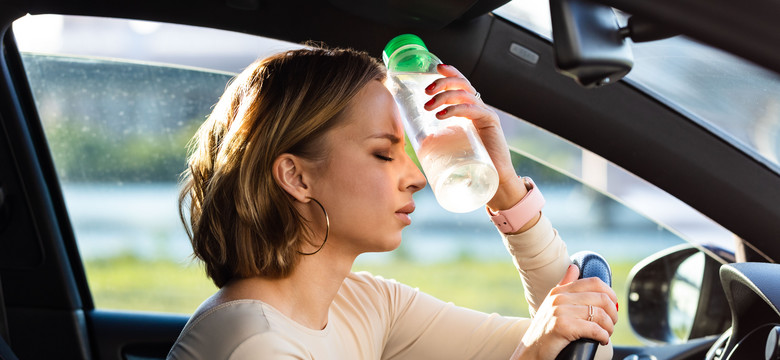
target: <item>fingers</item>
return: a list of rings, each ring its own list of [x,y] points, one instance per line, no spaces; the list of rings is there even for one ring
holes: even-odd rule
[[[606,345],[609,343],[609,339],[612,333],[612,325],[610,325],[610,329],[607,330],[594,321],[588,321],[586,320],[577,322],[577,325],[580,325],[579,332],[579,338],[583,338],[590,339],[597,341],[602,345]]]
[[[465,103],[472,104],[477,104],[477,100],[473,93],[460,89],[450,90],[441,92],[432,97],[423,107],[427,110],[433,110],[443,105],[454,104],[461,104]]]
[[[470,83],[462,73],[453,66],[441,64],[437,66],[437,71],[445,77],[438,79],[433,82],[432,87],[425,88],[428,94],[432,95],[440,91],[455,89],[461,89],[466,90],[470,93],[475,94],[476,90],[472,87]]]
[[[590,278],[580,279],[566,284],[557,286],[551,290],[551,294],[563,293],[570,292],[570,293],[577,292],[599,292],[607,294],[613,302],[613,307],[615,302],[617,304],[617,297],[613,289],[598,278],[594,277]]]
[[[592,339],[603,345],[608,345],[617,319],[617,311],[611,296],[607,292],[587,291],[588,287],[592,290],[601,289],[601,285],[597,281],[586,279],[573,281],[578,273],[575,269],[569,268],[559,286],[554,289],[541,305],[524,336],[522,341],[528,349],[542,355],[535,357],[552,359],[570,342],[579,339]],[[578,289],[585,288],[585,291],[573,292],[566,292],[565,289]]]
[[[609,342],[611,331],[608,331],[602,327],[599,323],[582,319],[566,319],[568,318],[558,316],[554,318],[551,325],[555,328],[557,328],[563,338],[564,337],[569,342],[579,339],[589,339],[597,341],[602,345],[607,345]]]
[[[581,279],[567,283],[563,283],[570,276],[568,268],[567,273],[559,285],[552,289],[549,296],[553,297],[555,305],[562,305],[566,304],[587,306],[591,305],[599,307],[612,321],[613,324],[617,322],[617,297],[613,289],[597,278],[591,278]]]
[[[583,299],[585,303],[594,307],[594,313],[593,318],[595,319],[598,314],[600,319],[601,318],[614,324],[618,321],[618,316],[616,305],[609,296],[603,293],[586,293]],[[599,314],[595,313],[595,309],[599,309]]]
[[[592,315],[590,315],[588,305],[571,305],[569,306],[555,306],[552,310],[552,327],[557,329],[561,335],[569,341],[584,338],[599,341],[603,346],[609,342],[609,338],[614,331],[615,324],[602,308],[596,306],[592,306]]]
[[[569,334],[575,338],[590,338],[604,344],[608,342],[618,318],[616,303],[617,299],[613,290],[598,278],[576,279],[579,272],[577,267],[573,265],[568,268],[562,280],[551,292],[546,302],[553,307],[553,314],[555,318],[566,319],[577,326],[569,329]]]
[[[433,95],[439,92],[451,90],[461,90],[465,92],[470,94],[475,95],[477,91],[470,83],[468,80],[462,77],[444,77],[436,80],[428,86],[425,90],[428,95]]]
[[[617,316],[616,312],[613,314],[609,314],[607,310],[603,307],[592,306],[589,308],[585,305],[583,310],[587,313],[587,310],[592,310],[592,315],[587,315],[586,321],[591,320],[589,321],[596,324],[602,329],[606,331],[609,336],[611,336],[614,330],[614,327],[617,321]]]
[[[437,66],[437,71],[442,75],[448,77],[464,77],[464,76],[458,69],[451,65],[441,64]]]
[[[571,307],[571,310],[583,314],[585,322],[590,322],[595,324],[600,328],[607,332],[609,337],[613,333],[617,318],[612,318],[603,307],[591,305],[580,305]],[[597,338],[591,338],[595,340]]]
[[[435,101],[435,106],[428,107],[426,103],[426,109],[431,110],[436,108],[444,104],[453,104],[465,101],[472,103],[481,103],[481,100],[476,97],[477,92],[467,79],[455,68],[449,65],[438,65],[437,69],[441,75],[446,76],[433,81],[425,90],[427,95],[433,95],[437,94],[432,101]],[[450,94],[450,92],[455,92],[458,94]]]
[[[435,114],[436,117],[441,120],[451,117],[464,117],[473,120],[477,129],[481,129],[482,119],[489,116],[489,113],[483,109],[473,104],[461,103],[462,104],[451,105]],[[494,123],[489,125],[495,125]]]
[[[563,278],[558,284],[559,286],[567,284],[572,282],[578,279],[579,275],[579,269],[576,265],[572,264],[567,268],[567,270]]]
[[[614,324],[617,322],[618,318],[617,310],[615,304],[607,294],[596,292],[585,292],[583,293],[567,293],[551,295],[551,302],[553,306],[567,308],[571,308],[574,310],[565,310],[570,312],[576,317],[586,319],[591,315],[588,306],[592,306],[592,320],[599,318]]]
[[[499,175],[499,190],[496,194],[515,194],[511,191],[502,191],[509,187],[515,186],[511,179],[516,179],[517,175],[511,161],[511,156],[501,125],[500,119],[497,113],[478,98],[476,92],[467,79],[454,67],[446,65],[440,65],[436,68],[444,78],[437,79],[425,89],[426,94],[433,96],[423,107],[428,111],[438,111],[434,115],[437,119],[442,120],[453,118],[462,118],[470,120],[473,124]],[[507,200],[498,195],[497,195],[499,200]],[[511,203],[516,203],[519,199]]]

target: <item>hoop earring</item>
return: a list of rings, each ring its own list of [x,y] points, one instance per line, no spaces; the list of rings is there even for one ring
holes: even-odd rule
[[[326,224],[326,232],[325,237],[322,243],[318,249],[312,252],[308,253],[306,253],[299,251],[297,252],[301,255],[310,256],[308,255],[313,255],[319,252],[324,246],[328,238],[330,225],[329,222],[329,217],[323,205],[317,200],[311,197],[307,197],[316,203],[321,209],[325,216]]]

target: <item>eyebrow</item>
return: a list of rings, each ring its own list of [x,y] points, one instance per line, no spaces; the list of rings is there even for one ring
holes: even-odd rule
[[[380,134],[375,134],[368,137],[368,139],[387,139],[393,144],[401,143],[400,142],[400,138],[393,134],[389,133],[382,133]]]

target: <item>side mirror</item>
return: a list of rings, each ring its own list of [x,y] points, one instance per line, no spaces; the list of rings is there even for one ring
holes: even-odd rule
[[[616,82],[626,75],[631,69],[633,65],[633,54],[612,8],[586,0],[550,0],[550,6],[553,35],[553,45],[555,61],[559,72],[572,78],[583,87],[591,88]]]
[[[679,343],[696,338],[723,333],[730,325],[731,316],[718,273],[721,263],[690,245],[685,244],[667,249],[651,256],[637,264],[631,271],[629,276],[628,305],[628,316],[631,327],[639,337],[649,342],[672,343]]]

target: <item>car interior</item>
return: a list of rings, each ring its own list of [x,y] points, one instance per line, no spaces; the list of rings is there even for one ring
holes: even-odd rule
[[[780,259],[780,166],[725,138],[721,130],[696,119],[621,78],[635,66],[623,43],[632,37],[636,43],[680,35],[740,57],[776,75],[780,70],[780,35],[777,29],[778,4],[765,0],[738,3],[721,0],[595,0],[551,0],[553,35],[552,41],[493,12],[509,0],[330,0],[326,1],[210,0],[185,1],[1,0],[0,5],[2,52],[0,59],[0,353],[0,359],[164,359],[189,317],[185,314],[113,310],[96,307],[60,179],[12,24],[27,14],[53,14],[143,20],[219,29],[271,38],[299,44],[313,40],[334,47],[356,48],[381,59],[382,46],[397,34],[416,33],[438,56],[461,70],[490,105],[582,147],[670,194],[734,234],[735,254],[718,255],[718,249],[696,244],[672,248],[640,262],[630,273],[628,315],[634,333],[648,341],[641,345],[615,345],[613,359],[751,359],[780,354],[780,291],[773,280],[780,270],[775,259]],[[684,289],[689,281],[681,268],[698,266],[697,305],[690,311],[692,318],[686,341],[674,340],[665,315],[671,311],[670,289]],[[629,27],[608,19],[616,15],[612,7],[632,21]],[[596,35],[607,18],[607,40]]]

